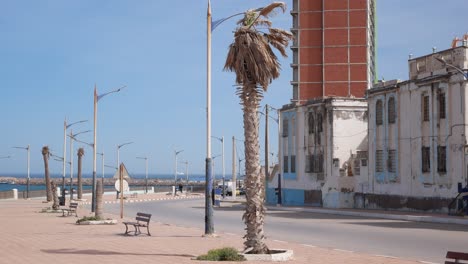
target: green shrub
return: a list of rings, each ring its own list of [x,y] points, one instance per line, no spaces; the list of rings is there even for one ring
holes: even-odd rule
[[[85,221],[97,221],[101,220],[100,218],[93,216],[91,216],[89,217],[86,216],[82,218],[77,220],[76,223],[78,224]]]
[[[197,257],[197,260],[214,261],[245,261],[245,260],[244,256],[240,255],[235,248],[227,247],[225,248],[215,249],[208,251],[207,255],[202,255]]]

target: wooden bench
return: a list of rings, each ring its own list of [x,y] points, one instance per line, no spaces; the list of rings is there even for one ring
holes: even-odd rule
[[[449,259],[445,261],[445,264],[449,264],[464,263],[468,263],[468,253],[456,252],[448,251],[446,255],[446,258]]]
[[[71,204],[70,202],[69,208],[62,208],[63,216],[69,216],[73,213],[75,213],[75,216],[78,217],[77,212],[78,203],[76,203],[72,202]]]
[[[151,216],[151,214],[149,214],[138,212],[135,219],[136,219],[136,222],[123,222],[124,225],[125,223],[126,229],[124,234],[127,235],[132,232],[134,232],[134,234],[135,236],[139,234],[141,234],[140,227],[146,227],[148,236],[152,236],[151,235],[149,231],[149,224]],[[128,228],[129,225],[133,225],[135,230],[134,231],[129,231]]]

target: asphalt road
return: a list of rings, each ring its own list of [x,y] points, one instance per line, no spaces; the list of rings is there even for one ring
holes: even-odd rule
[[[313,246],[366,253],[374,255],[383,255],[429,262],[434,263],[444,263],[446,250],[468,252],[468,226],[449,224],[426,223],[334,215],[304,212],[292,212],[277,207],[267,212],[265,231],[267,239],[271,239],[298,243]],[[204,230],[204,199],[195,199],[193,200],[182,200],[147,202],[125,204],[125,216],[133,216],[139,211],[153,214],[152,221],[181,226],[194,227]],[[215,233],[231,233],[244,235],[244,224],[242,220],[243,206],[239,203],[223,202],[221,208],[215,208],[214,217]],[[119,205],[106,205],[106,211],[112,213],[119,214]]]

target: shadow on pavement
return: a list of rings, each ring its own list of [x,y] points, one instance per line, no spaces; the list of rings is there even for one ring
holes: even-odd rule
[[[121,255],[150,256],[157,256],[178,257],[187,257],[191,258],[197,256],[185,254],[164,254],[148,253],[144,253],[122,252],[113,251],[99,250],[89,249],[85,250],[69,249],[54,249],[52,250],[40,250],[43,252],[51,254],[73,254],[94,255]]]

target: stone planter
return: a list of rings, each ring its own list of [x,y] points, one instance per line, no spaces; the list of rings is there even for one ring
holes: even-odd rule
[[[273,249],[269,251],[273,254],[251,254],[241,253],[246,259],[248,261],[287,261],[292,259],[293,255],[293,250],[281,249]]]

